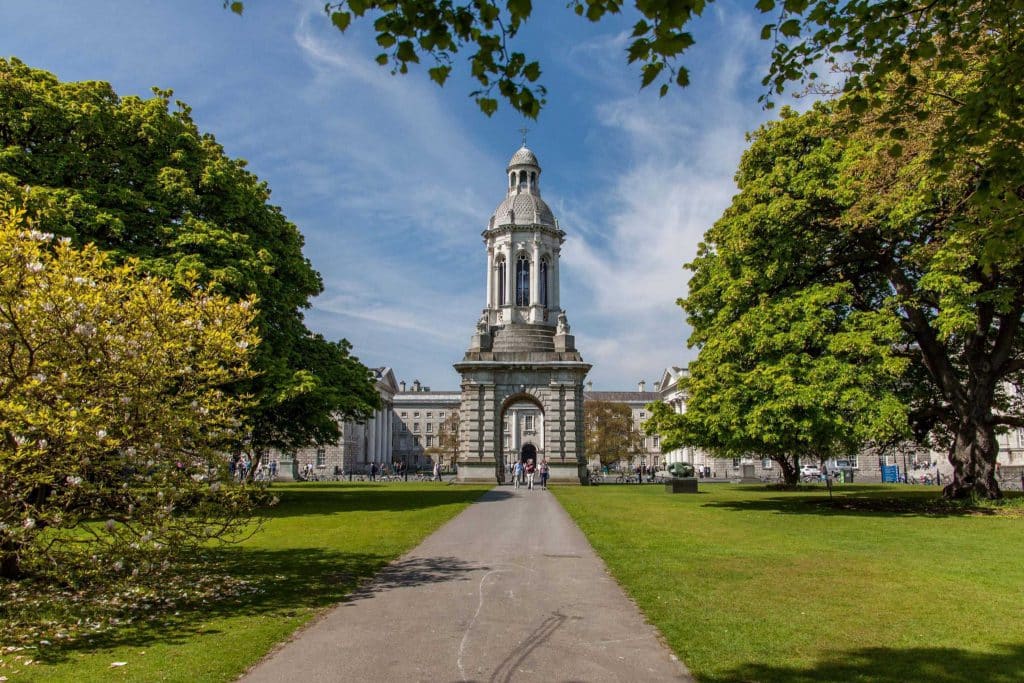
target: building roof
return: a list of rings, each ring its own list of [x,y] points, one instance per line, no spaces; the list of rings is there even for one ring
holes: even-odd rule
[[[535,154],[524,145],[518,150],[517,150],[507,165],[509,171],[513,166],[526,165],[536,166],[539,170],[540,166]]]
[[[513,224],[522,225],[528,225],[537,224],[547,226],[552,228],[556,227],[553,212],[539,195],[528,191],[524,192],[511,192],[495,209],[490,226],[497,226]]]
[[[630,403],[645,403],[659,400],[660,396],[659,392],[613,391],[584,391],[584,400],[596,400],[609,402]]]

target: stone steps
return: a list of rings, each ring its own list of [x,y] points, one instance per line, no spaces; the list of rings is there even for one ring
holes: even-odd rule
[[[492,351],[497,352],[554,352],[554,328],[537,325],[511,324],[503,327],[497,327],[492,330]]]

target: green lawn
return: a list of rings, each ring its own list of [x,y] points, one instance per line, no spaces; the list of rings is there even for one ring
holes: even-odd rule
[[[618,580],[701,681],[769,681],[998,682],[1024,681],[1024,518],[1020,504],[996,514],[972,513],[920,504],[939,495],[932,487],[839,486],[836,505],[829,505],[824,489],[786,492],[757,487],[702,485],[699,495],[666,494],[662,486],[613,486],[553,489]]]
[[[269,512],[264,530],[243,544],[218,553],[219,559],[238,577],[251,581],[255,590],[243,597],[159,616],[134,615],[135,624],[112,635],[100,645],[85,643],[50,653],[17,676],[8,669],[0,669],[0,675],[16,680],[51,681],[231,681],[278,643],[325,608],[340,601],[363,578],[372,575],[391,560],[410,549],[477,498],[490,487],[448,486],[434,483],[350,484],[306,484],[274,485],[282,503]],[[124,666],[111,668],[113,662],[127,662]]]

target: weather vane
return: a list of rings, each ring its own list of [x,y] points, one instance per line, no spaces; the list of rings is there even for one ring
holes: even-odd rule
[[[527,134],[530,130],[525,126],[517,130],[522,134],[522,147],[526,147],[527,138]]]

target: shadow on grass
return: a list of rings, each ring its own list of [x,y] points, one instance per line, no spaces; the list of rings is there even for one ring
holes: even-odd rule
[[[912,516],[935,517],[980,516],[1020,516],[1023,510],[1019,494],[1007,494],[1002,504],[975,504],[968,501],[951,501],[941,498],[941,490],[917,488],[906,489],[883,486],[857,485],[856,489],[838,488],[831,497],[823,486],[816,490],[805,487],[789,491],[782,491],[774,488],[765,490],[763,496],[705,503],[704,507],[744,511],[773,512],[783,514],[846,515],[888,517],[908,517]]]
[[[177,565],[176,581],[189,585],[202,576],[231,577],[245,581],[244,588],[235,594],[208,599],[182,599],[168,609],[136,610],[124,615],[132,619],[117,629],[40,650],[39,659],[49,664],[64,661],[76,653],[123,646],[144,647],[153,643],[180,645],[199,635],[219,632],[218,619],[259,616],[282,619],[297,617],[300,612],[324,608],[349,600],[364,599],[398,587],[417,586],[457,580],[480,568],[452,558],[411,558],[388,565],[390,555],[346,552],[329,548],[291,548],[278,550],[233,546],[206,550]],[[482,497],[481,490],[456,487],[440,488],[356,486],[316,483],[273,487],[282,504],[265,512],[267,518],[301,517],[305,515],[343,514],[354,511],[412,511],[444,505],[469,503]],[[488,499],[495,500],[495,492],[488,493]]]
[[[837,653],[809,668],[767,665],[756,663],[745,664],[723,674],[702,676],[701,680],[706,683],[736,683],[752,681],[765,682],[807,683],[829,681],[870,681],[874,683],[975,683],[982,681],[989,683],[1018,683],[1024,679],[1024,644],[1007,644],[998,647],[1002,651],[995,653],[982,653],[951,648],[925,647],[904,649],[884,648],[866,648]]]
[[[280,505],[264,512],[266,518],[276,518],[307,514],[328,514],[355,511],[405,511],[431,508],[443,505],[469,503],[480,499],[483,494],[479,489],[437,484],[435,489],[428,484],[358,484],[314,483],[276,485],[271,488],[271,492],[280,498]],[[490,500],[498,493],[507,498],[509,493],[492,491],[487,494]]]
[[[414,558],[389,565],[385,556],[370,554],[348,553],[307,548],[272,551],[233,548],[210,551],[196,563],[193,570],[243,577],[249,582],[249,590],[237,596],[222,599],[179,604],[174,609],[150,615],[134,614],[134,623],[119,630],[90,638],[85,638],[40,652],[40,659],[50,663],[61,662],[74,653],[121,646],[142,647],[155,642],[174,645],[183,643],[199,635],[220,632],[215,622],[222,618],[265,615],[289,619],[305,609],[318,609],[357,599],[365,599],[400,586],[415,586],[464,579],[465,574],[481,568],[452,558]]]

